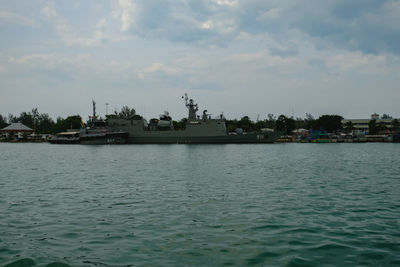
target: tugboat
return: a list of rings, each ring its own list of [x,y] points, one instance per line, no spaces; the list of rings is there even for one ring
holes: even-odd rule
[[[183,98],[189,113],[184,130],[174,130],[171,117],[166,113],[160,117],[160,120],[155,119],[151,119],[149,123],[140,116],[134,116],[130,118],[125,118],[114,116],[107,118],[107,130],[117,132],[127,132],[129,135],[127,143],[138,144],[218,144],[241,143],[274,143],[282,133],[274,132],[228,133],[225,122],[225,117],[221,114],[218,118],[212,119],[205,109],[201,117],[196,114],[198,110],[198,104],[195,104],[193,99],[189,99],[186,93]]]
[[[128,137],[128,133],[124,131],[116,131],[108,129],[105,121],[97,118],[96,111],[96,103],[93,99],[92,103],[93,105],[93,115],[89,117],[89,119],[87,123],[87,127],[82,127],[80,130],[80,143],[83,144],[123,144],[127,143]]]

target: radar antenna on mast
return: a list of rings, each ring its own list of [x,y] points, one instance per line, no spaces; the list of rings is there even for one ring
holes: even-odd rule
[[[183,96],[181,97],[185,100],[185,104],[189,111],[189,114],[188,119],[191,120],[195,120],[196,118],[196,113],[198,110],[198,104],[195,104],[193,100],[188,98],[187,94],[186,92],[184,98]]]
[[[185,100],[186,107],[188,104],[188,97],[186,92],[184,96],[181,96],[183,97],[181,98]]]

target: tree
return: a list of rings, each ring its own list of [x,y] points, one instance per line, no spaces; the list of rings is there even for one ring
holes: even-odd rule
[[[399,123],[398,119],[394,119],[391,124],[392,124],[392,130],[394,131],[398,131],[400,127],[400,121]]]
[[[368,124],[369,131],[367,132],[371,135],[374,135],[378,133],[378,126],[377,128],[376,120],[374,119],[372,120],[370,120]]]
[[[275,128],[276,116],[274,116],[274,115],[270,113],[266,116],[268,117],[266,121],[266,128],[270,128],[273,129]]]
[[[52,132],[52,129],[54,125],[54,121],[51,119],[49,115],[45,113],[41,114],[39,112],[37,108],[33,108],[31,112],[23,112],[17,117],[11,114],[8,115],[8,120],[10,123],[19,122],[35,130],[36,133],[48,133]]]
[[[54,125],[55,124],[53,120],[48,114],[44,113],[45,114],[39,114],[37,118],[36,126],[36,129],[35,129],[37,133],[51,133]]]
[[[346,132],[350,133],[351,132],[354,130],[354,126],[352,122],[351,121],[347,121],[344,126],[345,126],[345,128]]]
[[[304,114],[306,115],[305,120],[304,118],[305,124],[305,128],[307,129],[316,128],[316,121],[313,116],[309,113]]]
[[[275,129],[278,131],[283,132],[286,134],[291,134],[294,129],[295,129],[295,121],[293,118],[289,118],[284,115],[280,115],[276,121],[275,124]]]
[[[306,121],[300,117],[297,117],[295,120],[295,128],[298,129],[302,128],[306,128]]]
[[[8,122],[9,124],[18,122],[18,118],[12,114],[8,114]]]
[[[179,121],[173,121],[173,125],[175,130],[184,130],[186,126],[187,118],[184,118]]]
[[[27,126],[31,128],[34,128],[34,119],[31,113],[29,112],[22,112],[18,118],[17,119],[18,121]]]
[[[379,121],[378,128],[378,132],[385,132],[387,129],[385,124],[382,120],[380,123]]]
[[[387,114],[383,114],[381,118],[382,119],[393,119],[393,117]]]
[[[296,126],[296,122],[295,121],[292,117],[288,117],[286,120],[287,135],[288,134],[292,134],[293,130],[295,130]]]
[[[280,115],[276,121],[275,124],[275,129],[278,131],[282,132],[286,132],[286,116],[282,115]]]
[[[317,129],[324,130],[330,133],[332,133],[343,128],[342,125],[342,123],[343,117],[338,115],[322,115],[316,120],[315,125]]]
[[[263,128],[267,128],[267,126],[266,121],[257,121],[254,125],[255,130],[258,131],[259,131]]]
[[[66,131],[68,129],[80,129],[82,120],[80,116],[78,115],[73,115],[75,116],[70,116],[65,119],[63,119],[60,117],[57,118],[57,122],[53,125],[52,129],[52,133],[57,133]]]
[[[0,129],[1,129],[7,126],[8,125],[5,117],[3,117],[0,113]]]
[[[37,132],[37,128],[39,127],[40,120],[39,122],[40,116],[43,115],[39,113],[37,108],[34,108],[30,111],[32,112],[22,112],[18,118],[16,118],[16,120],[29,127],[33,129]]]
[[[313,114],[307,113],[305,115],[305,120],[307,121],[311,121],[315,120],[313,116],[311,115]]]
[[[127,106],[123,106],[121,109],[120,113],[119,111],[119,116],[125,118],[129,118],[133,117],[136,113],[135,109],[132,108],[132,109]]]
[[[236,128],[237,130],[238,126],[238,122],[237,119],[233,119],[235,120],[227,120],[225,121],[227,130],[229,132],[234,132]]]
[[[255,127],[254,126],[254,122],[250,120],[251,119],[247,116],[243,116],[237,123],[237,127],[240,128],[241,128],[245,131],[254,131]]]
[[[33,121],[33,128],[35,131],[37,127],[39,122],[39,117],[40,115],[37,108],[33,108],[31,112],[31,114]]]

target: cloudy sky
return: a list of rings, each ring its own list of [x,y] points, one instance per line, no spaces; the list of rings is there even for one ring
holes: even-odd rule
[[[156,116],[166,110],[177,120],[187,115],[181,97],[186,92],[199,103],[200,110],[206,109],[216,116],[223,111],[226,117],[233,118],[248,115],[253,119],[265,119],[268,113],[302,117],[308,112],[317,117],[323,114],[338,114],[348,118],[367,118],[374,112],[400,117],[400,1],[396,0],[155,0],[88,0],[84,1],[0,0],[0,115],[15,114],[38,107],[40,113],[47,113],[53,117],[79,114],[85,117],[91,112],[91,100],[95,99],[100,114],[105,115],[107,102],[109,112],[124,105],[132,107],[148,118]]]

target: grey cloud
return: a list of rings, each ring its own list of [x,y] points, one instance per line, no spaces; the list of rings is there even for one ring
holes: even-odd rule
[[[267,33],[273,36],[278,41],[283,43],[290,38],[291,30],[298,30],[312,37],[316,47],[324,48],[333,46],[338,48],[350,50],[359,50],[365,53],[377,54],[383,52],[388,52],[400,54],[400,32],[398,14],[400,7],[399,1],[393,0],[352,0],[322,1],[318,0],[296,1],[268,1],[260,0],[237,2],[237,5],[228,6],[218,5],[216,1],[207,0],[201,1],[170,1],[148,0],[136,2],[137,8],[135,23],[130,30],[132,34],[158,39],[166,39],[173,42],[191,43],[195,42],[223,46],[229,43],[242,32],[257,34],[262,33]],[[206,21],[213,23],[213,27],[205,28],[200,27]],[[275,12],[275,16],[269,16],[271,11]]]
[[[272,55],[274,55],[282,57],[287,57],[296,56],[298,54],[298,50],[294,49],[286,49],[274,48],[270,48],[269,50]]]
[[[287,18],[289,28],[297,29],[308,34],[317,39],[316,47],[329,47],[334,46],[338,48],[350,50],[359,50],[366,53],[378,54],[382,52],[386,52],[400,54],[400,48],[397,44],[400,37],[400,30],[396,22],[400,22],[398,18],[398,12],[400,12],[400,6],[398,1],[372,0],[363,1],[359,0],[351,1],[318,1],[314,0],[305,2],[287,10],[284,16]],[[397,19],[395,14],[397,8]]]
[[[189,2],[183,1],[169,1],[150,0],[136,2],[135,21],[128,33],[154,39],[166,39],[173,42],[192,43],[204,43],[222,46],[234,38],[235,31],[231,31],[222,32],[225,25],[230,26],[232,19],[230,13],[226,13],[226,8],[216,6],[210,1],[193,1]],[[209,27],[203,27],[207,22]]]
[[[315,59],[310,59],[308,62],[309,65],[313,67],[317,67],[316,68],[324,71],[328,71],[329,70],[327,66],[326,65],[325,61],[324,61],[321,59],[313,58]]]

